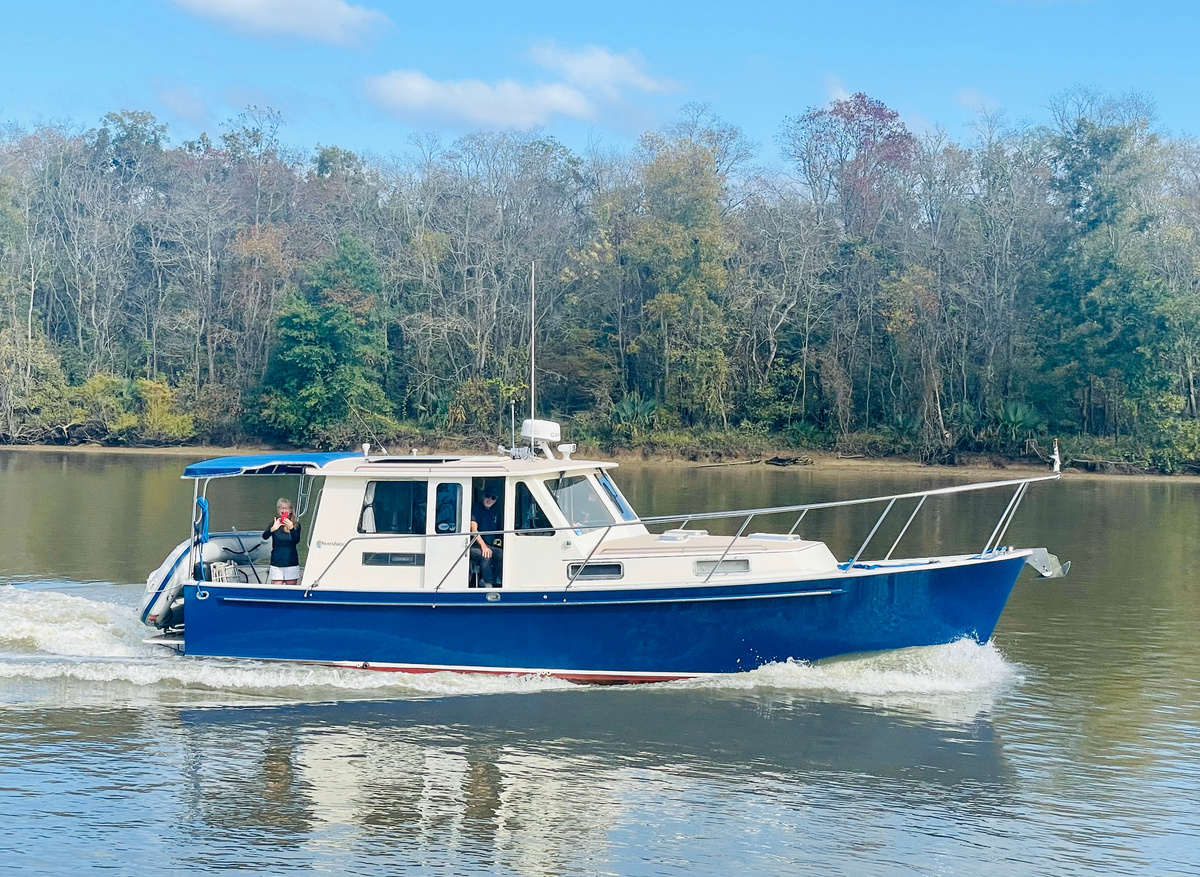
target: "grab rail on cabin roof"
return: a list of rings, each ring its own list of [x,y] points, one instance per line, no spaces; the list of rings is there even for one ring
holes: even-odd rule
[[[638,526],[744,517],[745,519],[703,583],[708,582],[748,527],[752,519],[759,516],[799,512],[797,520],[789,532],[793,534],[809,511],[887,502],[886,506],[855,555],[843,569],[847,572],[857,564],[883,522],[898,500],[917,499],[917,503],[901,531],[883,559],[890,558],[927,498],[1008,487],[1017,488],[980,553],[986,554],[998,547],[1030,484],[1059,480],[1061,476],[1058,472],[1049,475],[961,485],[875,497],[764,508],[658,516],[586,526],[554,526],[550,529],[605,530],[602,535],[568,583],[568,589],[612,531],[621,527]],[[430,538],[471,536],[462,552],[451,565],[433,591],[438,591],[455,568],[469,552],[474,536],[522,535],[546,531],[545,527],[458,533],[412,534],[362,534],[351,537],[305,590],[306,595],[319,586],[323,577],[352,543],[396,538],[408,535]]]

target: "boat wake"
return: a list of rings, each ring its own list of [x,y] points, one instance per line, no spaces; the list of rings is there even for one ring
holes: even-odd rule
[[[968,637],[946,645],[913,648],[863,656],[833,659],[816,663],[792,662],[770,664],[748,673],[690,681],[676,684],[737,689],[769,688],[835,692],[864,695],[915,695],[968,694],[983,690],[993,690],[1020,680],[1018,668],[1007,661],[992,642],[981,645]]]
[[[105,589],[104,585],[66,585],[77,593],[43,589],[47,583],[27,583],[34,586],[0,585],[0,649],[9,654],[48,655],[67,655],[77,657],[129,657],[152,654],[152,648],[141,642],[145,629],[133,618],[130,605],[90,598],[82,593]]]
[[[1008,661],[992,641],[982,645],[966,637],[953,643],[809,663],[791,661],[766,665],[751,672],[670,683],[674,687],[709,689],[734,693],[744,691],[810,700],[851,702],[876,709],[918,714],[924,717],[956,723],[991,712],[996,698],[1024,680],[1020,666]]]
[[[131,585],[26,583],[0,585],[0,704],[11,706],[22,703],[107,704],[153,701],[186,703],[309,702],[353,699],[412,698],[575,689],[575,685],[545,676],[516,677],[458,673],[407,674],[245,660],[181,657],[142,641],[149,631],[133,617],[138,593]],[[745,692],[819,700],[848,700],[882,708],[916,709],[927,714],[949,713],[951,718],[987,710],[993,697],[1021,680],[1019,667],[1009,662],[992,643],[980,645],[969,639],[949,644],[816,663],[790,662],[767,665],[751,672],[659,684],[665,688],[732,693]]]
[[[133,610],[141,588],[100,584],[82,586],[56,582],[63,590],[47,590],[48,583],[0,584],[0,706],[54,701],[57,705],[116,704],[149,701],[200,704],[314,702],[351,699],[412,698],[480,694],[533,692],[576,687],[559,679],[535,676],[517,677],[451,673],[408,674],[246,660],[183,657],[142,641],[151,631],[136,620]]]

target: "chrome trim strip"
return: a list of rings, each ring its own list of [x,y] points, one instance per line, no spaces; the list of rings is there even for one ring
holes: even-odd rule
[[[733,601],[767,599],[784,599],[801,597],[837,595],[846,593],[845,588],[763,594],[664,598],[650,598],[635,600],[592,600],[571,602],[572,606],[635,605],[670,603]],[[313,599],[295,600],[268,598],[224,596],[218,598],[220,602],[247,604],[281,604],[299,606],[359,606],[383,608],[406,607],[472,607],[485,604],[464,602],[440,603],[422,601],[396,602],[383,602],[350,600],[342,601]],[[487,606],[528,607],[560,605],[568,602],[563,593],[563,599],[543,602],[486,602]],[[494,590],[484,592],[488,595],[499,593]]]

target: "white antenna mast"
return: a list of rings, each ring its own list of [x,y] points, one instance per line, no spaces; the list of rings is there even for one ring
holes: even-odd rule
[[[536,378],[535,361],[536,327],[535,280],[535,270],[536,262],[531,262],[530,287],[531,298],[530,351],[530,420],[536,420],[536,393],[535,386]],[[531,437],[531,448],[535,445]]]

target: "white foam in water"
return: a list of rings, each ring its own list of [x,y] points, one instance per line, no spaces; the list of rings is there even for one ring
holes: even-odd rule
[[[742,688],[764,687],[827,691],[871,695],[896,694],[963,694],[1004,685],[1016,679],[1016,670],[991,642],[981,645],[968,637],[949,644],[900,650],[860,657],[832,660],[816,663],[792,662],[770,664],[748,673],[706,679],[701,684]]]
[[[74,701],[99,699],[109,702],[165,695],[171,697],[218,692],[288,701],[387,696],[419,697],[533,691],[572,687],[569,683],[541,676],[516,677],[450,673],[408,674],[261,661],[185,658],[142,641],[153,632],[138,623],[133,606],[54,591],[0,585],[0,653],[0,679],[38,683],[63,682],[79,684],[73,692],[57,691],[55,696]]]
[[[275,694],[284,699],[321,699],[346,694],[399,694],[425,696],[531,691],[570,687],[569,683],[537,676],[510,677],[449,673],[410,674],[256,661],[171,657],[149,657],[133,661],[117,659],[23,660],[0,662],[0,677],[42,681],[61,680],[115,685],[154,686],[163,691],[182,688],[202,691],[270,695]]]
[[[127,657],[149,653],[149,648],[141,642],[144,632],[134,616],[131,607],[110,602],[93,600],[73,594],[0,585],[0,650],[59,655],[110,657]]]
[[[809,695],[821,699],[849,700],[878,707],[913,710],[950,721],[960,721],[991,709],[995,696],[1023,679],[1017,665],[1009,663],[991,641],[981,645],[968,637],[949,644],[908,649],[814,663],[791,661],[766,665],[751,672],[684,681],[672,685],[731,690],[769,689]]]

